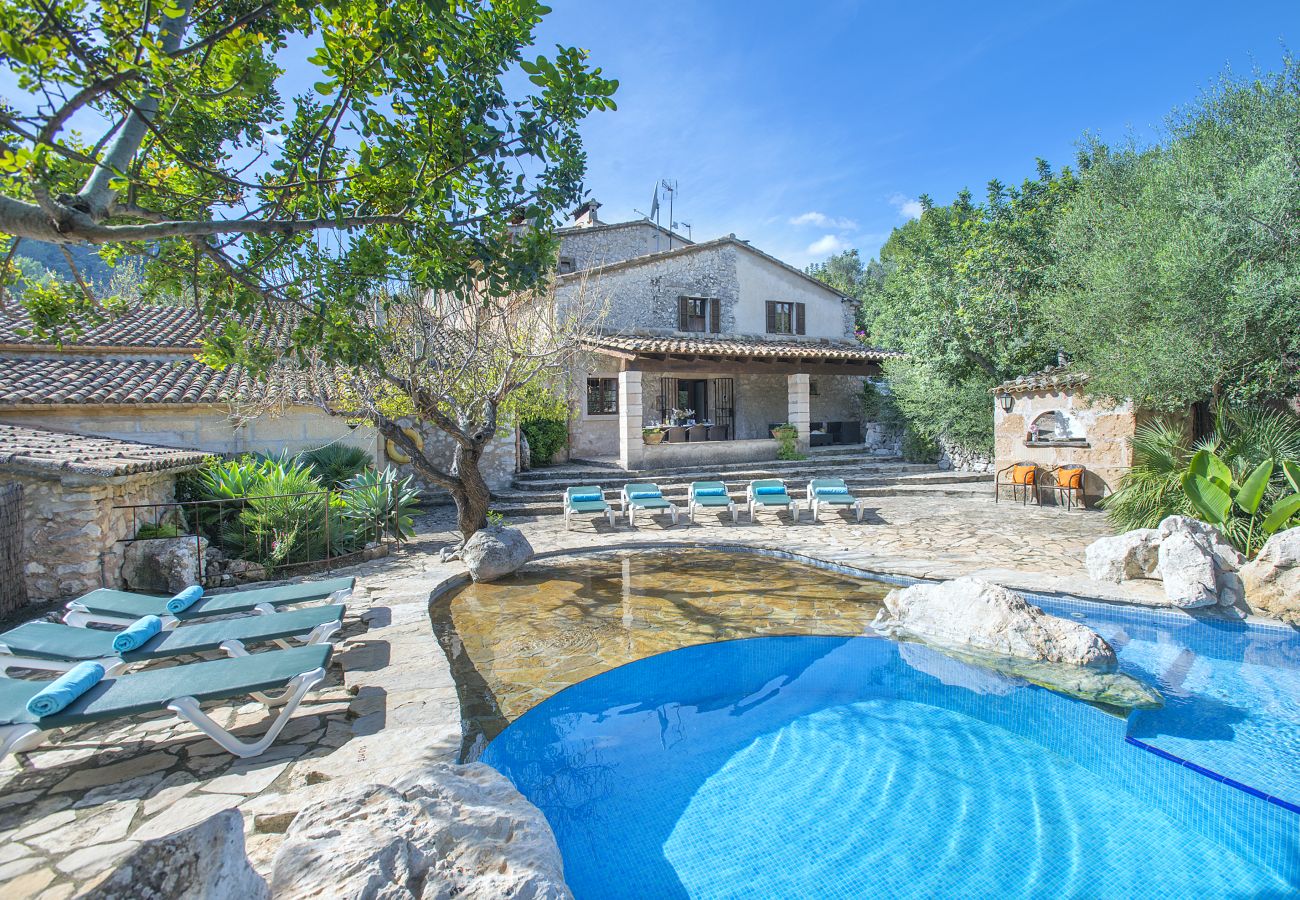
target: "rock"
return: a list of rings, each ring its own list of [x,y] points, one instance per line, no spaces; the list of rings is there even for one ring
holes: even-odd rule
[[[233,559],[224,562],[223,573],[240,583],[266,580],[268,576],[266,568],[260,564],[253,561],[238,559]]]
[[[1114,536],[1101,538],[1088,546],[1085,552],[1087,571],[1092,580],[1120,583],[1126,580],[1150,577],[1155,574],[1158,563],[1158,548],[1160,533],[1157,529],[1137,529]]]
[[[113,873],[82,895],[80,900],[164,900],[234,898],[241,900],[263,900],[270,897],[268,885],[249,864],[245,849],[242,817],[236,810],[226,810],[198,824],[169,836],[142,843],[127,856]]]
[[[501,526],[490,526],[475,533],[460,551],[460,556],[469,569],[470,575],[475,582],[493,581],[518,569],[534,556],[533,548],[520,530]]]
[[[466,765],[435,764],[394,785],[366,785],[304,809],[295,817],[274,859],[271,884],[276,899],[327,898],[407,900],[457,897],[464,900],[510,897],[514,900],[556,900],[572,896],[563,880],[562,859],[547,821],[501,774],[481,763]]]
[[[1254,560],[1242,567],[1239,573],[1242,582],[1245,604],[1252,612],[1279,619],[1300,628],[1300,527],[1276,533],[1270,537]]]
[[[200,564],[209,543],[206,538],[184,537],[143,540],[127,544],[123,556],[121,576],[128,590],[159,593],[175,593],[200,581]]]
[[[907,637],[940,647],[977,650],[1015,658],[1070,664],[1110,672],[1118,665],[1114,651],[1100,635],[1082,624],[1049,615],[1010,590],[971,576],[936,584],[919,584],[889,593],[871,628],[885,635]]]
[[[1159,573],[1165,584],[1165,597],[1172,605],[1186,609],[1216,605],[1219,601],[1219,570],[1212,544],[1195,530],[1175,528],[1166,532],[1164,526],[1180,516],[1171,516],[1161,523],[1160,558]]]
[[[1232,545],[1218,528],[1193,518],[1182,516],[1169,516],[1159,524],[1160,539],[1163,540],[1176,533],[1181,532],[1191,535],[1204,550],[1215,559],[1216,566],[1223,571],[1236,571],[1246,562],[1245,557]]]

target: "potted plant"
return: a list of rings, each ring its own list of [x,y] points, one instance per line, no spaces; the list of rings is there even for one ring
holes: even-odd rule
[[[644,427],[642,431],[643,441],[647,444],[658,444],[662,442],[665,436],[665,431],[660,427],[657,426],[653,427]]]
[[[771,434],[774,439],[781,440],[785,439],[792,440],[797,439],[798,433],[796,427],[789,423],[784,423],[772,429]]]
[[[798,450],[797,445],[798,431],[796,427],[789,423],[785,423],[771,430],[772,436],[779,442],[777,458],[783,460],[795,460],[805,458]]]

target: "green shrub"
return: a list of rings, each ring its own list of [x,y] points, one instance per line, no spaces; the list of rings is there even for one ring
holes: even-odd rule
[[[370,454],[361,448],[345,444],[334,443],[302,453],[300,459],[309,466],[322,484],[328,487],[337,487],[369,469],[372,461]]]
[[[148,523],[138,528],[134,540],[144,540],[173,538],[181,536],[183,532],[175,523]]]
[[[934,463],[938,461],[940,454],[940,448],[937,442],[919,433],[910,426],[905,426],[901,450],[904,459],[909,462],[920,463]]]
[[[794,425],[787,423],[775,427],[772,432],[778,443],[777,459],[784,460],[797,460],[807,458],[804,454],[798,452],[797,445],[798,431]]]
[[[273,567],[284,564],[312,561],[352,549],[357,539],[356,528],[343,516],[344,506],[342,498],[336,497],[328,505],[322,486],[307,466],[296,461],[289,461],[280,465],[267,465],[262,476],[245,496],[245,503],[236,520],[227,524],[222,532],[223,544],[237,551],[237,555]]]
[[[543,466],[549,464],[554,456],[567,446],[568,436],[568,422],[561,418],[534,418],[523,421],[520,427],[528,442],[531,466]]]

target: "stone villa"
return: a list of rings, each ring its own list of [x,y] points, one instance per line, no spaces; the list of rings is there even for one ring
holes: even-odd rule
[[[569,453],[579,458],[615,458],[627,469],[662,468],[687,463],[716,463],[776,458],[777,444],[770,430],[787,422],[797,429],[800,446],[828,443],[861,444],[865,438],[861,399],[863,379],[879,375],[887,352],[864,348],[854,337],[855,301],[733,235],[696,243],[646,220],[604,224],[596,215],[599,204],[591,200],[576,211],[574,225],[560,231],[559,288],[562,297],[586,290],[608,306],[599,336],[591,340],[586,365],[576,376]],[[651,444],[642,435],[647,426],[687,424],[696,426],[667,434],[667,439]]]

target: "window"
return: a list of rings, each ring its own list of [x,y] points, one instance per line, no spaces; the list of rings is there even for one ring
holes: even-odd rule
[[[767,325],[765,330],[770,334],[805,334],[805,311],[806,307],[804,303],[773,301],[768,301],[766,305],[767,309],[766,318]]]
[[[612,415],[618,413],[618,380],[614,378],[587,378],[587,415]]]
[[[558,263],[558,274],[567,274],[576,271],[576,266],[574,258],[570,256],[560,256]]]
[[[721,329],[721,311],[719,298],[688,297],[683,296],[678,298],[678,330],[685,332],[704,332],[719,333]]]

